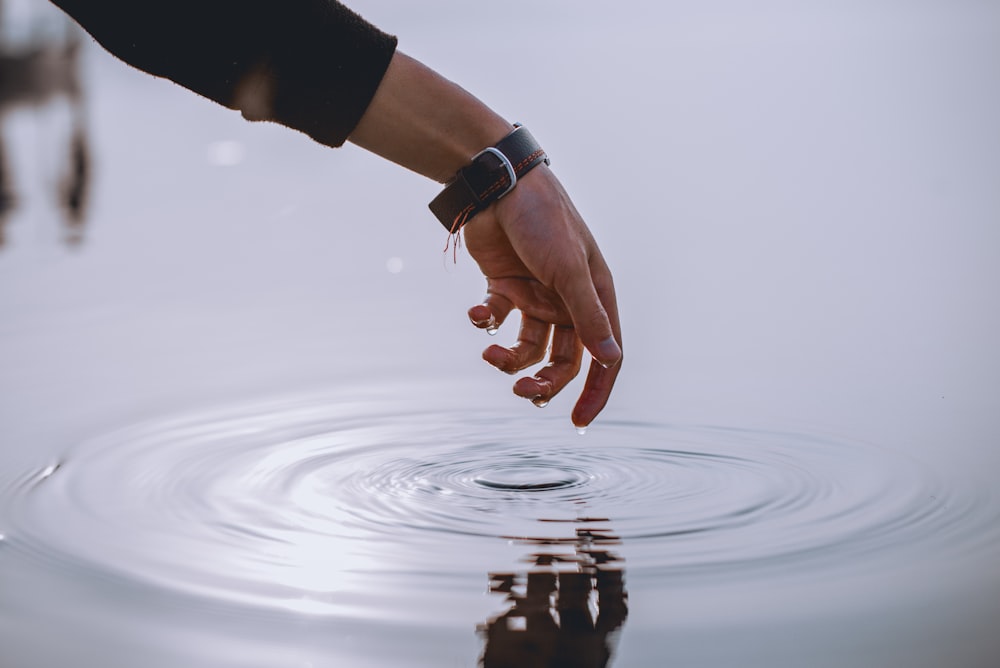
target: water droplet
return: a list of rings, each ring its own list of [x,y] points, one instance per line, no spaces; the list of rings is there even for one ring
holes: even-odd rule
[[[582,436],[586,434],[587,428],[586,426],[578,426],[575,428],[577,433],[578,434]]]
[[[549,400],[541,397],[537,397],[531,401],[536,407],[542,408],[548,405]]]
[[[494,324],[490,324],[486,329],[486,332],[491,336],[495,335],[496,334],[498,330],[498,326]]]

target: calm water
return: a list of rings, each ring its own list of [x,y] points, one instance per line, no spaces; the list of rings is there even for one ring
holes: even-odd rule
[[[85,45],[77,73],[70,52],[60,51],[58,86],[7,89],[27,42],[70,45],[64,25],[30,12],[31,40],[4,24],[0,245],[0,667],[112,666],[275,667],[500,666],[994,668],[1000,664],[1000,357],[995,353],[1000,275],[1000,11],[984,2],[797,3],[624,5],[614,18],[585,3],[516,5],[503,12],[443,1],[405,10],[367,1],[353,5],[402,38],[402,45],[529,126],[543,141],[606,251],[621,295],[628,362],[608,411],[581,437],[567,421],[576,384],[541,411],[509,395],[509,380],[477,359],[488,338],[464,320],[483,285],[467,257],[453,265],[425,204],[438,188],[350,148],[332,152],[281,128],[251,124],[171,85],[139,74]],[[533,76],[506,70],[482,82],[481,68],[473,25],[510,26],[528,15],[546,29]],[[527,34],[509,48],[538,48]]]

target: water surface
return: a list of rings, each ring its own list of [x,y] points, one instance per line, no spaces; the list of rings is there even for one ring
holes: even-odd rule
[[[995,351],[1000,258],[998,16],[989,2],[757,4],[625,3],[614,15],[587,3],[516,4],[503,10],[439,1],[417,11],[369,1],[355,4],[427,60],[530,128],[542,141],[614,267],[626,334],[627,364],[608,410],[583,437],[567,421],[576,383],[542,411],[509,395],[509,380],[477,359],[490,338],[467,324],[464,310],[481,298],[482,282],[468,258],[444,257],[439,227],[423,208],[438,187],[350,148],[331,152],[279,127],[257,124],[115,62],[84,41],[76,98],[63,87],[7,98],[1,111],[5,201],[0,252],[0,665],[24,668],[85,665],[242,667],[551,665],[689,668],[839,666],[994,668],[1000,661],[1000,508],[994,474],[1000,468],[1000,358]],[[531,70],[485,67],[481,26],[522,25],[526,14],[545,27],[545,49],[533,34],[505,30],[514,51],[537,54]],[[65,183],[76,183],[80,207],[68,206]],[[63,47],[66,32],[45,29]]]
[[[514,644],[527,633],[576,650],[579,655],[550,665],[601,665],[595,647],[618,648],[619,636],[683,620],[683,626],[708,629],[724,624],[768,623],[778,628],[807,621],[820,630],[840,619],[933,603],[941,594],[974,593],[977,567],[997,556],[1000,536],[996,499],[985,486],[960,488],[905,457],[868,445],[812,435],[716,427],[609,421],[581,437],[559,420],[464,408],[458,411],[414,410],[412,395],[442,388],[430,385],[290,396],[141,423],[71,445],[43,466],[6,479],[3,556],[15,568],[45,568],[57,580],[68,577],[148,602],[166,599],[182,609],[227,616],[244,633],[266,619],[271,633],[286,626],[392,636],[398,649],[427,634],[444,637],[464,630],[466,639],[416,651],[410,665],[438,665],[459,656],[469,666],[477,659],[471,639],[478,625],[484,665],[501,666],[520,650],[523,660],[540,660]],[[311,650],[320,662],[391,660],[367,648],[359,658],[327,639]],[[229,649],[191,655],[186,661],[230,661]],[[137,633],[158,638],[162,629],[145,621]],[[261,639],[252,634],[238,640],[244,651]],[[628,620],[629,600],[639,604]],[[851,660],[847,650],[834,663]]]

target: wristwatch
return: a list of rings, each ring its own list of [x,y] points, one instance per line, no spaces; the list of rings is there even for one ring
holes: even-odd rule
[[[516,185],[518,178],[543,162],[549,164],[547,155],[527,129],[516,123],[514,130],[494,145],[485,149],[472,158],[470,163],[458,171],[453,179],[448,182],[442,192],[430,202],[429,207],[432,212],[450,233],[455,233],[478,213],[511,191]]]

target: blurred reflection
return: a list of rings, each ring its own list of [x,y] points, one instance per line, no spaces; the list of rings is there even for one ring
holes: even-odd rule
[[[490,573],[490,592],[506,595],[507,610],[477,628],[486,641],[480,664],[484,668],[603,668],[609,665],[618,631],[627,617],[627,594],[624,587],[623,560],[607,548],[621,543],[609,529],[592,526],[608,520],[581,518],[570,522],[586,525],[575,529],[575,536],[566,538],[511,538],[535,549],[526,560],[532,565],[526,573]]]
[[[58,129],[60,150],[56,191],[52,195],[63,213],[64,239],[68,245],[78,244],[83,238],[84,215],[89,183],[89,150],[85,127],[83,97],[79,74],[80,34],[60,12],[42,0],[0,0],[0,247],[4,245],[6,225],[18,202],[17,190],[5,135],[7,131],[7,117],[12,110],[26,106],[41,107],[59,99],[67,101],[69,110],[68,133]],[[40,128],[45,135],[55,134],[51,128]]]

